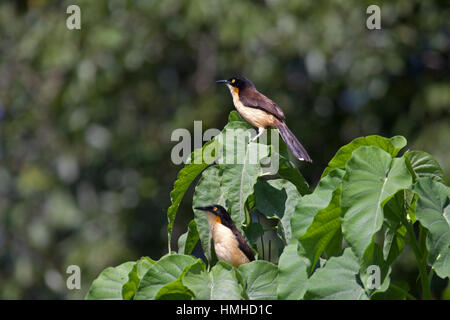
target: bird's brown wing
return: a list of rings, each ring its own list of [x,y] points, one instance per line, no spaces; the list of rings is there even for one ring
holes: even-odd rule
[[[269,113],[273,115],[281,121],[284,122],[285,120],[285,116],[283,112],[279,106],[274,102],[270,99],[253,88],[243,89],[239,94],[239,97],[241,101],[245,106],[262,110]]]
[[[234,225],[231,229],[236,238],[238,242],[239,249],[245,254],[250,261],[254,261],[255,259],[254,254],[252,250],[245,239],[235,226]]]

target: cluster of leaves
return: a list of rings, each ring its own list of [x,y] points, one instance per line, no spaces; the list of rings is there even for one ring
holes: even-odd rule
[[[125,299],[335,299],[414,298],[407,289],[390,282],[391,265],[400,254],[406,243],[410,244],[417,260],[424,298],[430,298],[430,279],[435,272],[441,278],[450,277],[450,188],[443,184],[443,173],[438,163],[429,154],[419,151],[408,151],[398,157],[399,151],[406,146],[406,139],[400,136],[389,138],[377,136],[361,137],[342,147],[330,161],[314,191],[310,194],[305,180],[289,159],[284,144],[278,152],[279,166],[276,173],[263,167],[264,159],[277,152],[272,142],[247,144],[243,164],[206,163],[199,161],[206,150],[216,150],[213,146],[224,142],[221,138],[228,130],[248,129],[249,125],[232,111],[228,123],[219,135],[192,154],[191,160],[180,172],[171,194],[172,204],[168,211],[169,254],[155,262],[147,258],[106,269],[94,282],[87,296],[88,299],[110,298]],[[247,237],[251,245],[264,231],[258,220],[253,218],[255,212],[278,221],[277,234],[283,245],[277,265],[263,260],[257,260],[235,269],[222,261],[216,261],[208,225],[204,213],[194,210],[196,217],[189,223],[188,231],[178,239],[179,253],[173,253],[170,247],[170,239],[177,210],[187,189],[201,173],[193,196],[193,207],[215,204],[226,206],[236,224]],[[192,250],[200,239],[207,263],[191,256]],[[255,148],[260,148],[258,164],[251,164],[249,159]],[[377,270],[378,281],[374,286],[373,265]]]

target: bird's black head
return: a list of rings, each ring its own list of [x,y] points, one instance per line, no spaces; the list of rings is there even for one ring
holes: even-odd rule
[[[227,225],[230,223],[232,223],[232,220],[230,215],[226,210],[226,209],[219,205],[209,205],[211,206],[199,207],[195,207],[194,209],[211,212],[212,213],[220,218],[223,224]]]
[[[236,76],[226,80],[221,80],[215,81],[219,83],[224,83],[233,87],[237,88],[241,90],[246,88],[249,87],[254,87],[253,83],[249,80],[244,77]]]

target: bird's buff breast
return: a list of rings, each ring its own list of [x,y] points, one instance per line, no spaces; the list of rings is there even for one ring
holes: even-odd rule
[[[232,96],[234,105],[236,109],[243,118],[248,122],[255,127],[260,128],[265,128],[271,125],[277,121],[276,118],[266,112],[255,108],[247,107],[240,102],[239,95],[239,89],[228,85]]]
[[[214,215],[208,212],[208,220],[210,225],[210,229],[213,237],[214,245],[215,252],[219,260],[223,260],[232,265],[236,267],[244,263],[248,263],[249,259],[239,250],[238,246],[238,242],[230,229],[222,224],[218,223]]]

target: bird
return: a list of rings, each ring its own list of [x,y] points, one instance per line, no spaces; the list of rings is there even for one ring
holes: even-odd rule
[[[224,261],[237,268],[241,265],[255,260],[254,253],[245,239],[236,227],[229,213],[221,206],[216,204],[203,207],[197,206],[193,209],[205,211],[211,232],[214,244],[214,248],[217,258]]]
[[[287,126],[285,115],[279,106],[270,99],[258,91],[250,80],[244,77],[239,76],[235,76],[227,80],[217,80],[218,83],[225,83],[228,87],[232,96],[234,105],[238,112],[245,120],[258,129],[258,133],[250,142],[255,141],[258,137],[262,135],[265,129],[270,126],[276,128],[284,141],[295,157],[302,161],[311,162],[312,161],[306,150]]]

